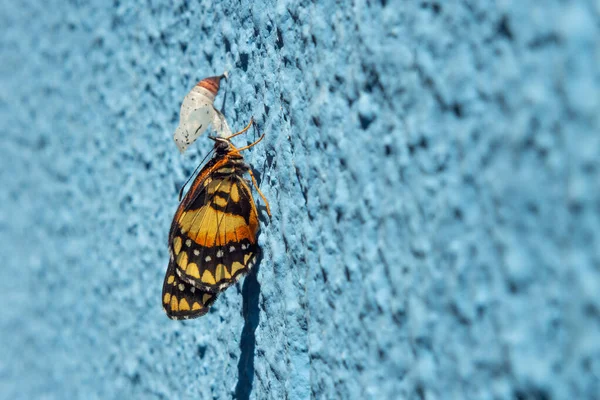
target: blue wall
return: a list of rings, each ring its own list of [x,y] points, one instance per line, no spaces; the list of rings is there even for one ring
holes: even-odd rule
[[[0,397],[15,399],[209,398],[480,399],[597,399],[600,392],[600,76],[599,67],[600,7],[597,1],[385,1],[321,2],[183,1],[94,1],[95,5],[55,1],[3,2],[0,6],[0,253],[0,290],[4,304],[0,309]],[[266,140],[246,153],[271,204],[273,219],[261,214],[263,259],[256,271],[220,297],[207,317],[187,322],[169,321],[160,307],[161,286],[168,258],[166,238],[180,187],[212,144],[203,137],[182,158],[171,140],[182,98],[199,79],[226,70],[232,72],[218,99],[233,129],[241,129],[253,114]]]

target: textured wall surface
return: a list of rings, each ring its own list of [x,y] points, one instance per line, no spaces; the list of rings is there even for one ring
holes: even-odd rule
[[[0,398],[13,399],[371,398],[376,399],[599,399],[600,387],[600,3],[596,1],[364,1],[275,2],[182,0],[82,1],[3,1],[0,6],[0,253],[0,291],[4,305],[0,310]],[[182,98],[199,79],[227,70],[232,72],[217,100],[233,129],[241,129],[253,114],[266,140],[244,154],[254,168],[274,214],[270,221],[261,207],[263,258],[255,272],[224,293],[205,318],[185,322],[170,321],[160,307],[161,286],[168,258],[166,238],[180,187],[212,144],[204,136],[182,158],[171,140]],[[240,145],[257,136],[235,139]]]

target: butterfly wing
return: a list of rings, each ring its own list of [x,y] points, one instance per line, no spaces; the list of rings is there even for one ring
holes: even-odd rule
[[[186,282],[180,279],[176,272],[174,260],[172,256],[169,264],[163,285],[162,302],[163,300],[163,308],[170,319],[185,319],[196,318],[205,315],[216,299],[217,294],[201,290]]]
[[[258,231],[258,214],[248,185],[242,177],[234,173],[226,176],[213,177],[209,174],[203,178],[201,173],[196,180],[201,179],[200,183],[194,182],[175,217],[171,233],[170,247],[175,259],[176,272],[181,279],[200,289],[214,293],[224,290],[250,269],[254,265],[258,250],[256,239]]]

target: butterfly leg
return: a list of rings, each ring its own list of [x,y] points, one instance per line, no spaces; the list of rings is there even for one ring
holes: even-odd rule
[[[259,143],[264,138],[265,134],[263,133],[259,139],[249,145],[246,146],[241,148],[237,149],[238,151],[242,151],[250,148]]]
[[[227,140],[229,140],[234,137],[244,133],[251,127],[254,121],[253,122],[253,117],[251,117],[250,121],[246,127],[240,131],[236,133],[225,138]]]
[[[268,215],[271,217],[271,215],[269,203],[259,188],[257,184],[257,182],[251,169],[248,170],[248,171],[250,175],[254,186],[257,191],[265,203]]]

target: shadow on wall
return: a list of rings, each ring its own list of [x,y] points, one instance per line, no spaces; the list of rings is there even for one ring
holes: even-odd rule
[[[240,343],[241,352],[238,364],[238,382],[236,386],[235,395],[235,399],[249,399],[253,387],[254,367],[254,356],[256,343],[255,332],[259,322],[259,306],[260,284],[257,279],[257,276],[262,258],[262,252],[253,270],[245,278],[242,289],[243,303],[243,313],[245,321],[241,336]]]

